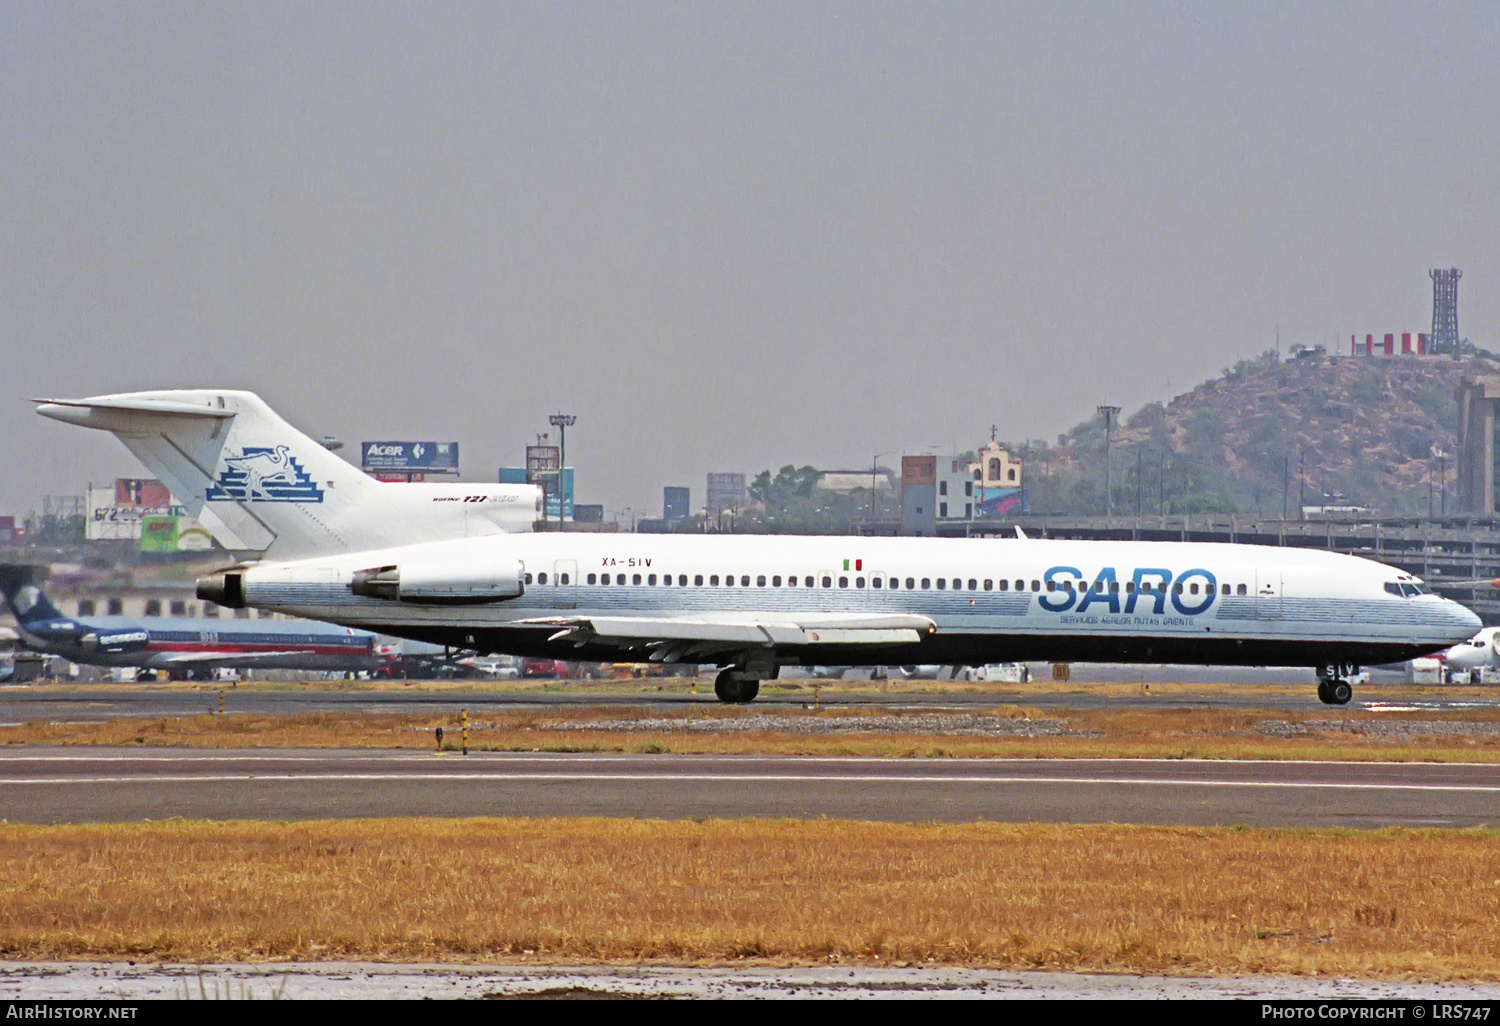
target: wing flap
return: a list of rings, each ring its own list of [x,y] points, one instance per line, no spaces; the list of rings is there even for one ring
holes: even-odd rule
[[[679,643],[742,647],[770,647],[826,645],[890,645],[913,644],[937,628],[930,618],[910,615],[854,616],[818,615],[793,619],[762,617],[668,618],[646,617],[548,617],[517,621],[521,624],[558,627],[550,640],[596,640],[625,646]]]

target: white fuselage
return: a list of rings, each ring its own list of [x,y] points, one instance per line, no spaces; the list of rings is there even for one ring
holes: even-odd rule
[[[932,625],[916,639],[880,646],[775,644],[776,664],[988,663],[1021,659],[1258,665],[1374,664],[1438,651],[1472,636],[1481,624],[1470,610],[1428,592],[1408,574],[1362,558],[1309,550],[1222,544],[1037,540],[584,534],[564,533],[484,537],[250,567],[242,572],[244,604],[465,648],[555,658],[618,658],[621,643],[556,630],[556,624],[608,617],[612,624],[639,621],[642,645],[668,621],[846,625],[882,615],[926,618]],[[385,567],[424,581],[458,566],[465,582],[523,573],[525,589],[512,597],[433,601],[362,595],[350,590],[357,572]],[[687,650],[656,647],[657,659]]]
[[[1491,669],[1500,667],[1500,654],[1496,650],[1496,635],[1500,628],[1485,628],[1466,641],[1438,653],[1437,657],[1446,669],[1453,672],[1466,674],[1476,669]]]

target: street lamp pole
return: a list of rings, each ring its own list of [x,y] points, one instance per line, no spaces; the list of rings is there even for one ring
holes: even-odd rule
[[[1166,451],[1165,446],[1159,451],[1158,484],[1158,518],[1164,517],[1164,485],[1165,457]]]
[[[1438,459],[1440,465],[1438,477],[1439,481],[1439,491],[1441,498],[1439,509],[1442,515],[1446,516],[1446,461],[1447,455],[1446,451],[1436,446],[1432,446],[1432,455]],[[1430,464],[1429,466],[1429,480],[1431,479]],[[1430,500],[1429,506],[1433,505]],[[1432,515],[1430,510],[1429,518]]]
[[[1289,472],[1289,455],[1284,453],[1283,458],[1283,513],[1282,520],[1286,521],[1288,517]]]
[[[893,454],[889,451],[875,454],[872,457],[871,489],[870,506],[870,521],[872,531],[876,516],[876,485],[878,470],[878,460],[880,456]]]
[[[558,428],[560,437],[559,454],[559,465],[557,470],[556,485],[559,507],[559,518],[560,530],[564,515],[563,484],[564,472],[566,464],[565,453],[566,428],[575,424],[577,419],[576,415],[566,415],[559,412],[549,416],[549,424]]]
[[[1305,488],[1306,484],[1305,463],[1305,451],[1299,450],[1299,522],[1306,519]]]
[[[1138,445],[1137,450],[1137,492],[1136,515],[1138,522],[1142,515],[1143,489],[1142,471],[1143,459],[1143,451]]]
[[[1097,407],[1097,411],[1104,416],[1106,429],[1106,517],[1112,516],[1112,494],[1111,439],[1112,425],[1121,408],[1117,406],[1102,405]]]

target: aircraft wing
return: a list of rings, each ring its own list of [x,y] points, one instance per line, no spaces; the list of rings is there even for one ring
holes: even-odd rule
[[[683,661],[720,652],[759,648],[830,645],[876,647],[916,643],[937,628],[929,617],[902,614],[865,616],[813,614],[806,616],[724,616],[700,617],[572,616],[544,617],[515,621],[520,624],[558,627],[549,640],[612,644],[625,649],[646,648],[652,661]]]

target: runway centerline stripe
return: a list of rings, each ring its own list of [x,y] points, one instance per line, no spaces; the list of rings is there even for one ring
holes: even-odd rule
[[[74,777],[17,779],[0,782],[0,793],[8,786],[89,784],[134,784],[149,783],[374,781],[435,782],[485,781],[504,782],[554,782],[733,783],[737,782],[907,784],[1024,784],[1153,786],[1433,792],[1500,793],[1500,785],[1466,785],[1192,780],[1151,778],[1017,777],[952,776],[948,777],[842,775],[814,776],[782,774],[590,774],[568,773],[526,774],[498,773],[441,773],[437,774],[357,773],[353,774],[202,774],[167,776]]]
[[[166,752],[137,750],[79,755],[41,755],[13,749],[0,751],[0,765],[21,762],[50,762],[71,763],[94,762],[178,763],[212,761],[224,763],[291,762],[325,763],[335,761],[430,764],[434,758],[457,758],[450,753],[440,756],[429,749],[370,753],[339,751],[334,754],[290,755],[233,754],[220,750],[171,749]],[[1407,763],[1355,762],[1336,760],[1169,759],[1073,758],[1044,760],[1055,765],[1127,764],[1133,766],[1213,767],[1273,765],[1283,767],[1327,766],[1358,767],[1374,771],[1439,772],[1462,768],[1497,768],[1495,764],[1477,762]],[[976,765],[1035,764],[1039,759],[1005,759],[895,758],[873,756],[757,756],[667,755],[649,757],[661,765],[707,762],[731,766],[742,762],[774,761],[786,764],[921,765]],[[581,753],[475,753],[463,759],[470,763],[554,763],[573,762],[597,765],[609,763],[640,763],[644,758],[637,755]]]

